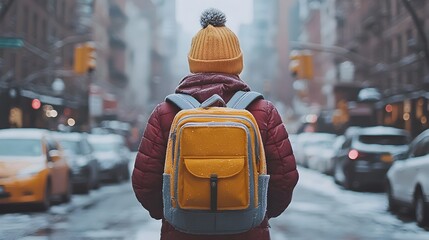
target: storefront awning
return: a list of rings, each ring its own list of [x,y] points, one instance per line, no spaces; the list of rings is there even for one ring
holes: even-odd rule
[[[429,92],[423,91],[417,91],[401,94],[399,94],[387,97],[383,99],[376,103],[376,107],[379,108],[381,108],[388,104],[391,104],[403,102],[404,100],[411,99],[417,99],[423,97],[429,99]]]
[[[35,98],[39,99],[42,103],[47,104],[49,104],[59,106],[65,106],[77,109],[81,106],[83,106],[88,105],[82,102],[74,100],[63,99],[63,98],[46,95],[41,94],[28,90],[21,90],[20,92],[21,96],[31,99],[35,99]]]

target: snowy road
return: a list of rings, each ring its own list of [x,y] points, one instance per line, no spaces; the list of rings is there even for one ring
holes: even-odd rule
[[[279,217],[270,221],[272,228],[272,240],[295,239],[342,239],[346,240],[351,239],[355,240],[380,239],[386,240],[391,239],[399,240],[408,239],[418,240],[429,239],[429,232],[417,226],[417,224],[409,219],[401,219],[387,211],[387,202],[385,193],[356,192],[344,190],[333,182],[332,177],[321,174],[305,168],[299,168],[300,175],[300,179],[291,204],[287,210]]]
[[[429,239],[429,232],[419,227],[410,219],[400,219],[386,211],[386,201],[384,193],[353,192],[344,190],[333,183],[332,178],[307,169],[300,168],[300,180],[290,207],[280,217],[270,220],[272,240],[295,239],[351,239],[356,240],[365,239],[409,239],[418,240]],[[52,207],[50,211],[46,213],[29,212],[5,213],[0,213],[0,239],[44,240],[49,239],[95,239],[154,240],[159,239],[160,221],[152,220],[136,200],[129,181],[116,185],[105,186],[89,195],[74,195],[72,202]]]

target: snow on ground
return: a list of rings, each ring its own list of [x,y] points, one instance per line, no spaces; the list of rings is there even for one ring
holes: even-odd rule
[[[22,214],[15,213],[11,214],[0,215],[0,227],[1,225],[0,234],[0,240],[16,239],[17,236],[25,236],[27,234],[29,234],[38,229],[50,225],[46,218],[40,215],[36,216],[28,214]],[[19,235],[16,233],[20,233]]]
[[[305,168],[299,167],[298,170],[300,174],[298,185],[302,187],[325,196],[332,198],[336,201],[342,204],[350,206],[349,210],[355,210],[358,212],[367,212],[374,211],[381,212],[379,211],[385,212],[387,205],[385,193],[358,192],[350,191],[343,189],[334,182],[333,177],[321,174],[312,170]]]
[[[300,177],[297,188],[302,188],[329,198],[340,206],[336,210],[346,215],[355,216],[362,216],[362,219],[368,219],[371,223],[386,227],[389,229],[398,229],[397,233],[394,234],[392,239],[429,239],[428,232],[418,227],[415,222],[405,222],[399,219],[387,211],[387,201],[385,193],[357,192],[345,190],[334,183],[333,178],[308,169],[299,167]],[[19,238],[30,234],[38,229],[47,228],[50,222],[44,213],[29,212],[27,213],[8,213],[0,215],[0,240],[19,239]],[[96,191],[91,191],[90,195],[73,195],[72,201],[68,204],[62,204],[51,207],[49,211],[49,216],[66,215],[76,209],[88,207],[106,197],[112,194],[117,194],[122,189],[116,185],[104,186],[100,189]],[[141,222],[140,221],[138,231],[126,234],[117,232],[118,235],[127,236],[126,240],[155,239],[160,239],[161,221],[152,220],[145,210],[147,221]],[[288,210],[294,211],[299,213],[303,212],[322,216],[326,211],[326,206],[317,202],[308,201],[302,202],[293,200]],[[113,232],[107,231],[88,231],[84,237],[98,239],[115,235]],[[274,222],[271,234],[273,240],[283,240],[286,233],[276,229],[282,217]],[[46,237],[25,237],[21,240],[27,240],[46,239]],[[134,164],[134,158],[130,162],[130,169]],[[281,227],[288,227],[283,222]],[[67,226],[56,226],[58,227],[67,228]],[[133,153],[131,158],[135,157],[135,153]],[[122,184],[131,184],[128,182]]]
[[[405,222],[399,219],[394,215],[387,211],[387,198],[385,193],[359,192],[346,190],[336,184],[331,176],[324,175],[310,169],[299,167],[300,178],[297,187],[301,187],[328,197],[339,203],[339,207],[337,211],[343,211],[349,213],[353,216],[364,216],[366,217],[375,224],[390,226],[396,226],[397,228],[407,230],[402,233],[398,233],[398,239],[410,239],[407,235],[412,234],[412,239],[429,239],[429,234],[414,222]],[[313,204],[293,202],[290,207],[295,209],[317,213],[318,211],[322,212],[323,206],[318,206],[317,203]],[[421,233],[421,238],[419,238],[420,234],[418,236],[414,233]]]
[[[50,227],[50,222],[45,213],[43,212],[34,212],[30,209],[22,213],[4,213],[0,214],[0,240],[16,239],[20,237],[34,233],[39,229],[47,228]],[[75,209],[88,207],[100,201],[107,196],[120,192],[121,188],[116,185],[109,186],[103,186],[100,190],[92,191],[87,195],[73,195],[71,203],[55,205],[48,210],[49,216],[54,217],[57,215],[64,215],[75,210]],[[128,182],[122,184],[129,184]]]
[[[155,220],[152,219],[152,220],[145,223],[144,227],[143,227],[127,240],[141,240],[145,239],[152,240],[160,239],[161,223],[161,221]]]

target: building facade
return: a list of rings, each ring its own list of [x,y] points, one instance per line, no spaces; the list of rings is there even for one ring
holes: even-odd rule
[[[300,30],[298,42],[307,44],[300,49],[312,50],[314,65],[314,79],[307,82],[309,95],[304,101],[310,103],[316,102],[321,103],[321,107],[333,110],[332,121],[342,130],[351,125],[370,125],[381,124],[406,129],[414,136],[429,127],[428,120],[428,101],[429,59],[427,51],[429,28],[429,3],[423,0],[413,1],[408,1],[409,7],[405,6],[406,1],[399,0],[395,1],[389,0],[378,1],[364,0],[341,1],[327,0],[299,0]]]
[[[276,50],[276,46],[278,19],[278,0],[271,0],[267,1],[257,0],[253,0],[253,22],[248,26],[244,26],[240,33],[245,35],[243,36],[239,36],[242,41],[250,41],[243,46],[243,49],[245,56],[244,62],[245,66],[242,76],[245,81],[249,83],[253,90],[263,93],[266,98],[273,99],[276,97],[273,92],[275,85],[275,81],[277,77],[278,61],[278,54]]]
[[[429,68],[428,54],[424,50],[428,43],[426,38],[429,34],[429,17],[427,13],[429,9],[429,3],[425,1],[409,1],[410,9],[405,8],[404,1],[384,1],[357,0],[353,1],[338,1],[337,8],[338,16],[338,45],[365,59],[365,61],[355,61],[356,68],[354,83],[357,89],[373,86],[380,90],[382,97],[378,102],[374,103],[374,118],[377,123],[407,129],[414,136],[429,127],[428,120],[428,101],[427,88]],[[417,22],[413,20],[411,13],[415,13]]]
[[[97,65],[94,72],[87,74],[90,81],[90,111],[91,127],[99,126],[102,121],[111,120],[128,120],[125,113],[130,110],[130,103],[127,98],[127,89],[129,85],[129,79],[126,68],[128,51],[127,47],[125,30],[128,22],[128,18],[125,11],[127,0],[110,0],[108,1],[94,1],[94,13],[91,20],[92,32],[92,38],[96,47],[96,57]]]
[[[22,40],[24,46],[15,49],[1,48],[0,53],[1,64],[0,69],[0,119],[0,128],[17,127],[33,127],[56,128],[57,124],[64,123],[71,117],[74,122],[82,125],[86,124],[86,116],[81,110],[87,108],[87,102],[83,100],[86,93],[84,87],[85,80],[74,76],[72,71],[74,42],[88,40],[88,28],[79,21],[84,14],[78,12],[82,8],[87,8],[89,14],[91,10],[91,4],[87,1],[44,0],[32,1],[26,0],[24,1],[13,1],[1,20],[0,29],[0,37],[18,38]],[[42,103],[33,105],[33,101]],[[48,114],[54,110],[56,114]]]

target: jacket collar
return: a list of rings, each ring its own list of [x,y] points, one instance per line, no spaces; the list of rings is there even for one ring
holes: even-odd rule
[[[192,96],[201,102],[212,96],[213,94],[217,94],[221,96],[225,101],[229,101],[233,94],[238,91],[249,91],[250,89],[248,85],[240,79],[238,75],[234,75],[221,73],[199,73],[186,76],[180,83],[175,92],[180,93],[187,94]]]

